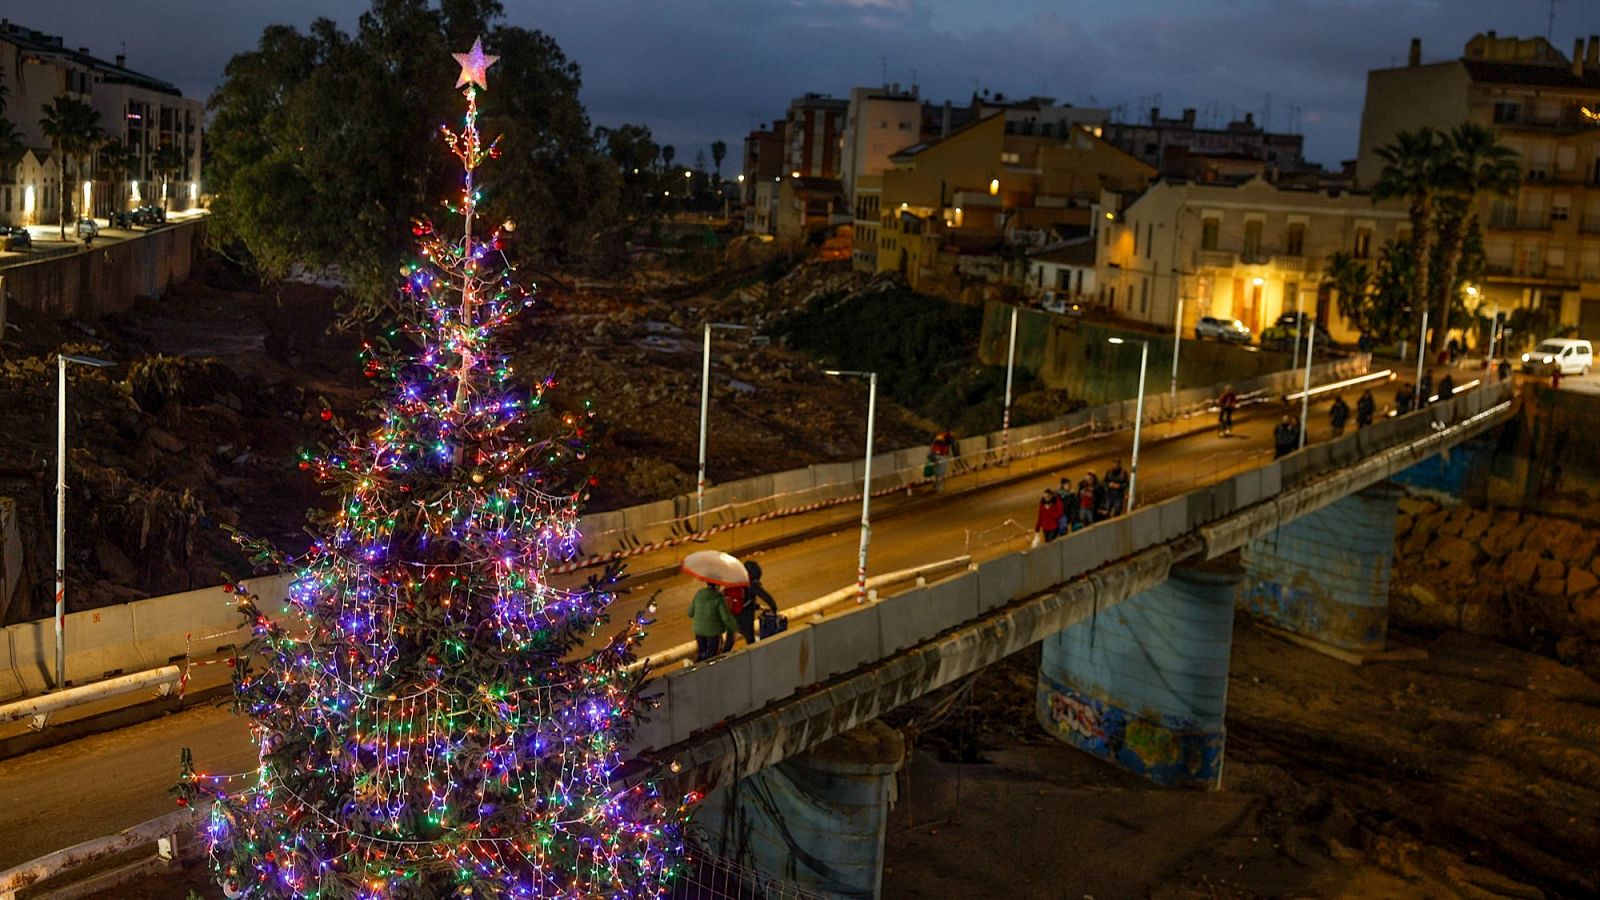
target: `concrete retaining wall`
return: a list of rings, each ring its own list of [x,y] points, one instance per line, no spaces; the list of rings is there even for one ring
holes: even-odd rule
[[[159,296],[170,286],[188,278],[203,238],[204,218],[169,225],[123,241],[102,244],[92,250],[9,266],[3,271],[12,304],[59,318],[89,318],[130,309],[137,296]]]

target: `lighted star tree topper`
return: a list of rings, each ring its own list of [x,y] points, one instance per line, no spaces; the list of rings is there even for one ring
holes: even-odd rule
[[[520,386],[496,334],[529,300],[501,249],[510,221],[480,240],[473,231],[481,195],[474,172],[498,150],[479,141],[477,98],[494,58],[479,43],[458,56],[467,113],[459,130],[441,129],[465,172],[460,198],[444,205],[465,224],[459,237],[445,238],[424,221],[415,227],[421,259],[404,267],[401,324],[388,335],[410,352],[380,342],[364,349],[366,373],[393,385],[370,409],[371,429],[341,431],[335,446],[301,461],[341,497],[303,558],[290,561],[262,543],[243,539],[260,563],[279,563],[297,572],[283,607],[273,616],[238,585],[239,605],[254,627],[253,653],[262,668],[236,671],[237,702],[259,741],[259,768],[243,778],[199,774],[186,762],[179,803],[216,798],[202,829],[219,880],[228,896],[256,898],[627,898],[659,896],[681,867],[688,798],[663,798],[650,783],[620,788],[614,778],[633,725],[641,673],[627,670],[649,621],[641,614],[595,651],[581,648],[606,622],[618,568],[569,591],[547,581],[549,567],[576,554],[576,516],[589,482],[569,469],[584,457],[586,416],[544,414],[542,394],[554,381]]]

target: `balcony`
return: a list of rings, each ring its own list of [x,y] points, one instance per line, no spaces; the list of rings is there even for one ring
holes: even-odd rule
[[[1197,250],[1195,257],[1195,265],[1199,267],[1232,268],[1236,265],[1238,260],[1237,255],[1230,251],[1212,250]]]
[[[1491,214],[1487,223],[1489,228],[1507,230],[1549,230],[1551,223],[1549,214],[1517,214],[1508,212],[1503,214]]]

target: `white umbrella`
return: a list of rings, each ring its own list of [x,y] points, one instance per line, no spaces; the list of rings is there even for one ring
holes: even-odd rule
[[[745,586],[749,584],[749,576],[742,562],[732,555],[720,551],[704,550],[689,554],[681,564],[681,571],[697,579],[713,584],[728,586]]]

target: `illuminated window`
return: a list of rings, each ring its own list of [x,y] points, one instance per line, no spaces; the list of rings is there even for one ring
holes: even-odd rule
[[[1285,253],[1290,256],[1303,256],[1305,231],[1306,226],[1302,223],[1291,223],[1288,227],[1285,242]]]
[[[1363,227],[1356,229],[1352,249],[1352,255],[1358,259],[1370,259],[1371,251],[1372,229]]]
[[[1201,250],[1214,251],[1218,249],[1220,230],[1220,219],[1209,217],[1203,220],[1202,228],[1201,245]]]

